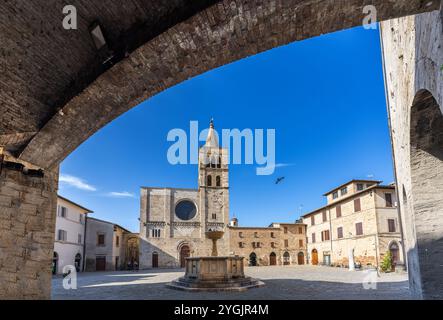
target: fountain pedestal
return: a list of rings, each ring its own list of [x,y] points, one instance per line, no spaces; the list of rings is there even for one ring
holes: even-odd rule
[[[245,276],[244,271],[244,257],[234,256],[217,257],[217,247],[216,242],[223,236],[223,232],[218,231],[206,232],[207,237],[213,241],[212,256],[204,257],[196,257],[186,258],[185,267],[185,276],[174,281],[168,284],[170,288],[189,291],[244,291],[251,288],[263,286],[264,282]]]

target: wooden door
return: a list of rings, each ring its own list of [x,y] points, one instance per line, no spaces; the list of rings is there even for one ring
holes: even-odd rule
[[[186,265],[186,258],[190,257],[190,249],[189,247],[185,245],[186,246],[182,246],[180,252],[180,264],[181,268],[184,268]]]
[[[393,243],[390,247],[390,251],[392,259],[392,271],[395,271],[396,264],[398,263],[399,259],[399,248],[397,244],[395,243]]]
[[[155,251],[152,255],[152,268],[158,268],[158,253],[156,252]]]
[[[311,260],[311,264],[314,265],[318,265],[318,253],[316,249],[314,249],[313,251],[312,249]]]
[[[298,265],[304,265],[304,255],[301,251],[298,255]]]
[[[96,271],[105,271],[106,269],[106,257],[102,256],[104,257],[96,257]]]
[[[283,256],[283,265],[290,265],[290,256],[288,252],[285,252]]]
[[[272,266],[276,265],[276,255],[275,253],[271,253],[270,256],[270,265]]]

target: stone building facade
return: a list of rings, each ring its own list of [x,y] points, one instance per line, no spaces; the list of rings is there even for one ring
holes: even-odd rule
[[[302,265],[306,263],[306,225],[302,223],[296,223],[292,224],[286,223],[272,223],[268,228],[250,227],[238,227],[238,220],[234,218],[231,222],[229,228],[230,250],[230,254],[237,255],[245,257],[245,264],[251,266],[286,265]]]
[[[108,271],[123,270],[127,269],[127,259],[126,257],[128,240],[131,235],[137,236],[129,231],[118,225],[111,222],[100,220],[95,218],[87,217],[86,234],[85,256],[86,260],[85,271]]]
[[[198,157],[198,189],[151,188],[146,186],[141,189],[140,230],[140,268],[163,267],[179,267],[184,266],[185,258],[190,256],[211,255],[212,241],[206,238],[205,232],[211,230],[225,231],[229,221],[229,196],[228,157],[227,150],[219,147],[218,141],[212,120],[206,142],[199,150]],[[229,234],[227,231],[224,236],[217,244],[220,255],[227,255],[229,251]]]
[[[319,209],[304,215],[302,219],[307,226],[308,254],[309,263],[313,265],[328,265],[349,266],[349,260],[364,266],[379,266],[385,254],[390,250],[397,268],[404,268],[404,256],[402,245],[401,229],[397,207],[396,191],[394,185],[384,186],[380,181],[364,180],[353,180],[325,194],[327,201],[327,205]]]
[[[88,213],[92,213],[92,211],[72,201],[61,196],[58,196],[57,205],[57,211],[55,233],[55,238],[52,270],[53,274],[62,274],[65,266],[74,266],[78,272],[83,271],[84,269],[84,259],[85,255],[84,251],[86,234],[85,233],[86,220]]]

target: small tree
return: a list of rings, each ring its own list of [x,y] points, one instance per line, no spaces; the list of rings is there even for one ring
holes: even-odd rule
[[[392,265],[393,261],[392,260],[392,256],[390,251],[388,251],[385,255],[381,264],[381,268],[382,272],[390,272],[392,269]]]

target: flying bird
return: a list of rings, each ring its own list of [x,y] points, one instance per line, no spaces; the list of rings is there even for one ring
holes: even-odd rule
[[[284,177],[281,177],[277,178],[277,179],[275,183],[275,184],[279,184],[286,178]]]

